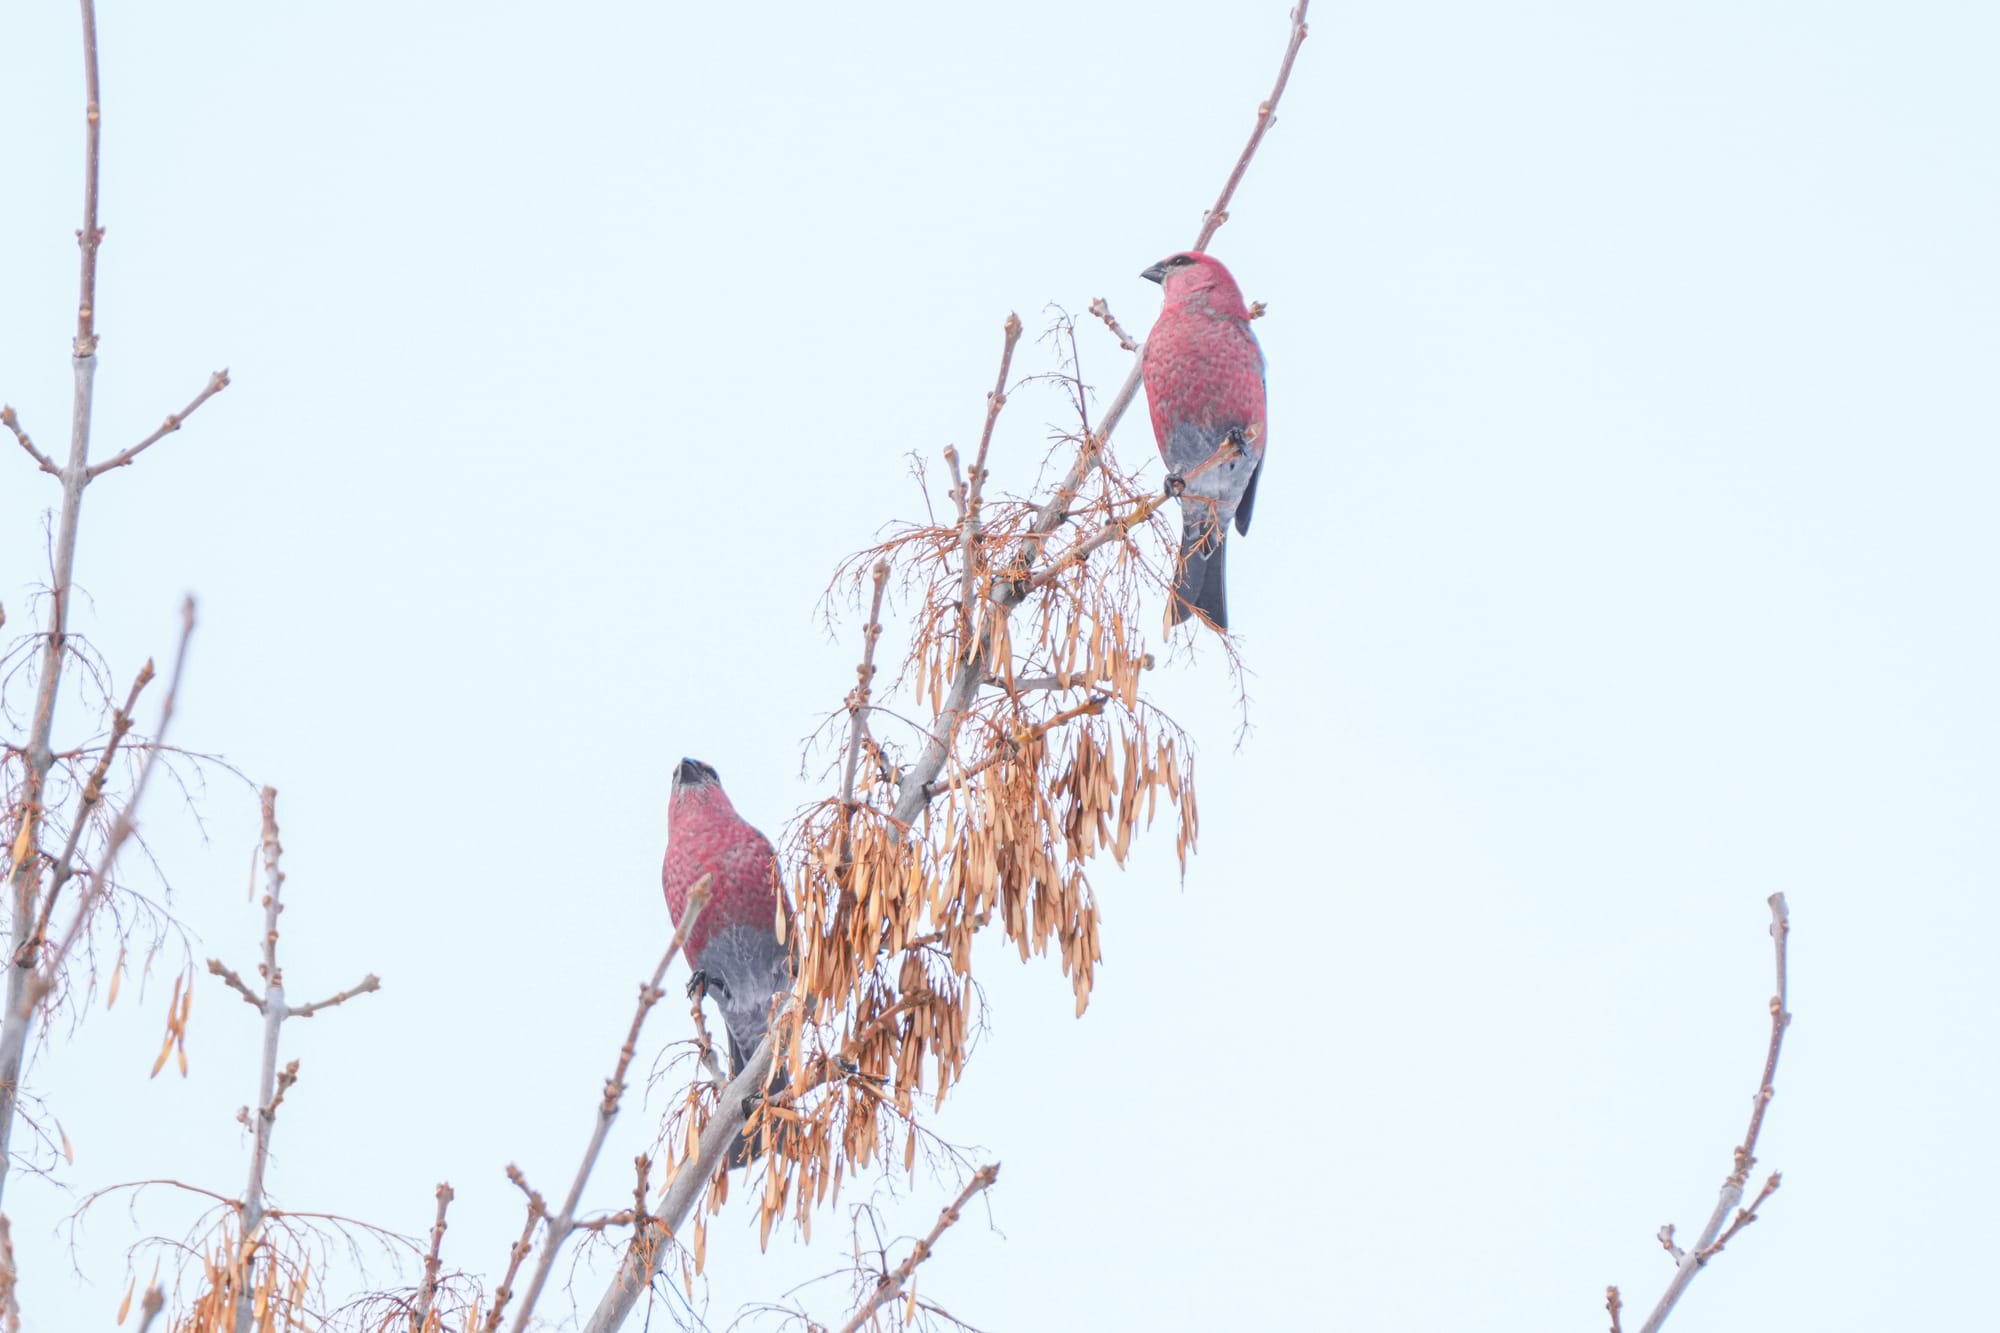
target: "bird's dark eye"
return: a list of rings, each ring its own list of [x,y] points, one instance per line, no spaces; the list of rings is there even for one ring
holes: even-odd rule
[[[1187,255],[1176,255],[1168,261],[1167,267],[1185,267],[1195,262],[1192,257]]]

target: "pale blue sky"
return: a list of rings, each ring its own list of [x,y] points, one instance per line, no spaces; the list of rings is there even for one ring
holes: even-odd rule
[[[1256,728],[1241,747],[1219,654],[1157,673],[1158,699],[1201,740],[1202,845],[1183,886],[1162,846],[1103,876],[1105,965],[1081,1023],[1053,965],[985,959],[993,1029],[938,1128],[1005,1164],[990,1212],[952,1231],[919,1287],[984,1329],[1600,1329],[1606,1282],[1647,1303],[1668,1276],[1655,1229],[1699,1226],[1742,1130],[1766,1033],[1768,892],[1792,899],[1795,1021],[1762,1153],[1786,1187],[1687,1297],[1676,1328],[1875,1330],[1962,1322],[1994,1247],[2000,744],[1995,356],[2000,353],[1999,17],[1971,4],[1322,4],[1284,109],[1214,248],[1268,312],[1272,448],[1254,530],[1229,558]],[[519,1223],[507,1161],[553,1192],[569,1175],[631,1002],[669,930],[657,883],[670,764],[686,753],[717,765],[740,809],[771,832],[824,787],[800,774],[799,743],[851,683],[857,627],[828,639],[814,611],[835,561],[920,505],[906,455],[975,440],[1003,319],[1104,296],[1137,332],[1159,299],[1137,271],[1190,240],[1272,79],[1286,3],[742,6],[107,3],[101,14],[106,111],[99,452],[122,448],[227,364],[237,383],[139,466],[92,489],[84,520],[82,625],[121,674],[168,648],[182,591],[203,603],[178,737],[280,787],[289,867],[288,977],[308,995],[381,973],[382,993],[288,1032],[304,1076],[283,1110],[272,1180],[280,1202],[423,1230],[438,1179],[458,1188],[447,1258],[494,1274]],[[0,93],[0,393],[47,445],[67,417],[81,104],[72,8],[12,7]],[[239,1189],[256,1017],[204,976],[185,1080],[148,1081],[165,991],[99,1016],[32,1066],[78,1152],[67,1190],[153,1173]],[[69,1263],[58,1188],[18,1181],[8,1194],[31,1329],[109,1326],[132,1237],[182,1220],[165,1199],[95,1217]],[[147,820],[199,953],[249,964],[255,797],[219,775],[201,802],[209,844],[167,798]],[[843,1224],[759,1255],[749,1214],[732,1210],[709,1238],[709,1326],[842,1262]],[[24,629],[52,490],[18,457],[0,460],[0,600]],[[1018,393],[995,443],[999,485],[1032,485],[1059,398]],[[618,1207],[647,1124],[623,1122],[592,1199]],[[1084,330],[1084,369],[1108,395],[1128,364],[1107,336]],[[921,1233],[947,1192],[922,1181],[886,1217]],[[1136,417],[1115,442],[1129,460],[1152,450]],[[837,1286],[806,1297],[822,1320],[845,1307]]]

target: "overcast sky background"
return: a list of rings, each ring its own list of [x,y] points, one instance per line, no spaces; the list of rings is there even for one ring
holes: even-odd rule
[[[1654,1231],[1701,1225],[1744,1127],[1767,1034],[1769,892],[1791,898],[1795,1019],[1761,1155],[1785,1188],[1683,1301],[1676,1328],[1869,1330],[1961,1324],[1996,1245],[2000,618],[1995,612],[2000,236],[2000,11],[1954,3],[1322,4],[1280,117],[1214,247],[1267,314],[1271,448],[1254,530],[1229,559],[1255,728],[1242,745],[1220,654],[1154,673],[1155,696],[1200,740],[1201,851],[1180,883],[1169,837],[1101,876],[1106,962],[1083,1021],[1054,963],[983,957],[993,1027],[937,1129],[1005,1167],[988,1205],[950,1232],[918,1288],[984,1329],[1602,1329],[1605,1284],[1648,1306],[1669,1274]],[[101,13],[105,123],[98,454],[130,444],[226,364],[236,383],[182,432],[87,497],[78,621],[121,679],[171,646],[179,597],[202,604],[177,738],[282,789],[288,982],[305,999],[380,973],[382,993],[286,1030],[303,1076],[280,1113],[271,1183],[277,1202],[422,1232],[440,1179],[457,1187],[446,1260],[494,1276],[520,1223],[509,1160],[553,1195],[569,1178],[640,980],[670,931],[657,883],[671,764],[688,754],[715,764],[740,809],[770,832],[825,790],[800,743],[851,684],[859,618],[829,638],[814,613],[835,561],[922,505],[907,455],[975,441],[1005,316],[1106,297],[1136,333],[1159,300],[1138,270],[1190,241],[1267,92],[1285,36],[1285,3],[649,5],[106,3]],[[123,1247],[192,1215],[163,1193],[58,1230],[81,1191],[142,1176],[241,1190],[257,1015],[202,976],[186,1077],[150,1080],[173,958],[147,988],[36,1054],[29,1077],[75,1145],[75,1165],[7,1191],[31,1330],[108,1327],[126,1286]],[[59,453],[68,412],[82,106],[74,7],[9,6],[0,97],[0,395]],[[198,959],[254,964],[254,792],[216,771],[192,820],[163,787],[145,819]],[[843,1218],[758,1253],[753,1214],[735,1206],[714,1223],[695,1310],[711,1329],[844,1261]],[[10,447],[0,462],[0,599],[25,633],[55,488]],[[997,486],[1031,487],[1062,402],[1019,393],[994,444]],[[660,1097],[619,1124],[589,1202],[618,1208]],[[884,1211],[893,1229],[924,1232],[950,1185],[922,1178]],[[1108,397],[1129,361],[1099,328],[1081,331],[1085,372]],[[1136,413],[1114,442],[1134,462],[1153,450]],[[802,1296],[821,1320],[847,1308],[839,1283]],[[642,1059],[686,1032],[667,1004]],[[602,1283],[587,1264],[570,1290],[587,1311]]]

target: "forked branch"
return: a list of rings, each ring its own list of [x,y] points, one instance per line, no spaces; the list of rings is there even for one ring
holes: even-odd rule
[[[683,948],[713,889],[713,876],[704,874],[689,891],[687,905],[670,943],[650,979],[641,986],[637,1008],[612,1073],[606,1081],[589,1142],[559,1213],[551,1219],[535,1269],[523,1294],[512,1327],[518,1333],[525,1329],[551,1272],[558,1251],[575,1227],[576,1209],[621,1105],[629,1072],[645,1020],[664,993],[661,987],[668,969]]]
[[[1773,1173],[1749,1207],[1738,1210],[1755,1160],[1755,1151],[1774,1088],[1783,1037],[1789,1023],[1787,973],[1788,909],[1783,893],[1769,897],[1776,968],[1776,992],[1770,1003],[1771,1031],[1760,1082],[1753,1100],[1752,1115],[1743,1141],[1734,1150],[1733,1168],[1724,1182],[1717,1204],[1697,1239],[1683,1250],[1673,1244],[1670,1226],[1661,1232],[1662,1243],[1676,1259],[1676,1270],[1668,1286],[1639,1333],[1657,1333],[1694,1277],[1743,1228],[1756,1220],[1758,1208],[1780,1185],[1780,1176]],[[1611,1293],[1613,1328],[1618,1325],[1616,1288]]]
[[[916,1243],[911,1252],[896,1269],[884,1275],[876,1288],[841,1328],[840,1333],[857,1333],[883,1305],[894,1299],[907,1283],[917,1267],[931,1255],[944,1232],[959,1219],[967,1203],[977,1194],[991,1186],[997,1178],[999,1163],[993,1163],[979,1169],[958,1197],[942,1211],[930,1233]]]

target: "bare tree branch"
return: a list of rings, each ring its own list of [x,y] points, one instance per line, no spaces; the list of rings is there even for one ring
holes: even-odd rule
[[[134,830],[137,809],[156,765],[159,749],[150,750],[125,804],[112,827],[64,936],[39,967],[18,962],[8,969],[6,1005],[0,1012],[0,1187],[4,1185],[10,1163],[8,1145],[16,1115],[27,1038],[36,1010],[54,989],[69,954],[107,891],[118,854]],[[37,876],[29,868],[39,864],[33,838],[40,802],[40,785],[49,768],[43,764],[40,778],[33,776],[36,761],[31,752],[29,784],[35,791],[26,806],[14,847],[15,864],[9,874],[14,893],[15,940],[24,940],[36,921],[34,897]],[[194,604],[191,598],[184,600],[182,630],[155,737],[163,739],[171,721],[194,624]],[[45,674],[37,714],[52,716],[53,700]],[[47,731],[38,717],[39,753],[47,755]]]
[[[1093,299],[1088,308],[1089,312],[1104,322],[1117,340],[1122,350],[1137,354],[1140,350],[1140,345],[1122,327],[1111,311],[1106,300],[1102,297]]]
[[[309,1018],[321,1010],[339,1005],[360,995],[375,992],[380,989],[380,979],[371,972],[360,983],[327,999],[289,1008],[287,1018]]]
[[[261,1013],[265,1007],[263,999],[248,987],[240,975],[226,966],[218,959],[210,958],[207,963],[207,968],[210,973],[221,978],[230,988],[238,993],[244,1000]]]
[[[37,1006],[52,989],[68,950],[106,889],[103,877],[132,828],[131,817],[154,761],[150,754],[118,821],[62,949],[39,970],[34,957],[45,940],[54,893],[67,873],[77,836],[58,861],[59,874],[45,901],[38,896],[48,780],[55,761],[51,742],[69,637],[69,620],[83,491],[105,467],[131,461],[125,455],[95,469],[89,463],[98,333],[95,322],[97,261],[104,234],[99,219],[101,148],[100,80],[94,0],[80,0],[86,102],[82,225],[77,232],[79,262],[77,322],[72,344],[73,388],[69,453],[62,466],[33,445],[10,406],[0,410],[0,418],[42,471],[60,480],[47,617],[28,738],[13,839],[7,854],[7,891],[11,913],[13,966],[7,969],[4,1000],[0,1002],[0,1197],[7,1182],[28,1029]],[[152,439],[158,439],[227,382],[226,374],[212,378],[208,389]],[[152,442],[151,438],[127,453],[134,455]],[[191,601],[184,619],[192,625]],[[92,787],[101,794],[101,775]]]
[[[456,1195],[448,1183],[439,1183],[436,1191],[437,1211],[424,1264],[424,1274],[417,1301],[410,1318],[410,1333],[425,1333],[425,1327],[436,1298],[441,1267],[441,1249],[443,1237],[447,1227],[447,1210]]]
[[[944,1232],[959,1219],[965,1206],[973,1196],[991,1186],[997,1177],[999,1163],[993,1163],[980,1169],[956,1199],[944,1209],[929,1234],[917,1242],[911,1252],[895,1270],[884,1275],[877,1287],[842,1327],[839,1333],[855,1333],[873,1318],[875,1312],[899,1293],[919,1265],[929,1257]]]
[[[960,544],[962,573],[962,608],[967,635],[977,622],[975,587],[977,571],[982,562],[979,558],[980,512],[984,484],[988,475],[987,460],[991,441],[999,415],[1006,402],[1006,386],[1012,358],[1022,331],[1022,325],[1017,315],[1010,312],[1003,326],[1003,348],[994,388],[987,397],[987,409],[976,456],[964,482]]]
[[[254,1243],[268,1211],[263,1188],[276,1112],[283,1090],[279,1086],[278,1055],[282,1025],[288,1015],[282,970],[277,955],[284,875],[280,865],[282,846],[275,814],[276,789],[266,786],[260,793],[262,820],[261,854],[265,873],[263,956],[260,972],[264,983],[263,1003],[264,1027],[257,1098],[252,1122],[253,1150],[242,1206],[242,1233],[246,1248]],[[238,1285],[234,1315],[235,1333],[250,1333],[254,1313],[246,1283]]]
[[[1663,1229],[1662,1242],[1677,1259],[1676,1271],[1661,1299],[1640,1329],[1640,1333],[1657,1333],[1692,1279],[1732,1236],[1755,1219],[1758,1207],[1778,1188],[1780,1177],[1774,1174],[1748,1209],[1741,1210],[1725,1232],[1731,1209],[1737,1209],[1755,1161],[1755,1150],[1768,1106],[1772,1097],[1783,1037],[1791,1019],[1787,1006],[1787,944],[1789,933],[1788,909],[1783,893],[1769,897],[1776,966],[1776,993],[1770,1003],[1771,1031],[1767,1052],[1749,1126],[1742,1143],[1734,1149],[1734,1167],[1724,1183],[1715,1208],[1696,1241],[1681,1251],[1673,1245],[1670,1228]]]
[[[88,477],[93,480],[111,470],[129,465],[135,458],[167,435],[179,431],[186,419],[217,393],[228,387],[230,383],[229,372],[225,369],[213,374],[205,386],[190,403],[179,412],[168,415],[162,425],[142,440],[111,458],[90,467]]]
[[[1306,16],[1309,0],[1301,0],[1291,15],[1292,33],[1270,96],[1258,108],[1257,121],[1246,145],[1215,203],[1204,216],[1204,223],[1193,249],[1197,251],[1205,250],[1215,233],[1228,218],[1227,210],[1235,191],[1241,182],[1261,141],[1275,121],[1275,111],[1288,82],[1299,50],[1308,34]]]
[[[18,442],[44,473],[60,478],[63,472],[50,458],[39,450],[19,423],[14,409],[10,406],[0,406],[0,424],[4,424],[14,435]]]
[[[497,1333],[512,1295],[512,1285],[525,1258],[531,1252],[533,1232],[547,1215],[546,1203],[539,1193],[531,1188],[518,1167],[510,1164],[507,1169],[508,1178],[523,1192],[527,1202],[526,1218],[520,1237],[509,1249],[509,1263],[493,1296],[493,1304],[481,1326],[482,1333]]]
[[[44,940],[53,911],[62,889],[74,872],[74,857],[90,818],[102,797],[105,778],[120,743],[131,728],[138,697],[154,676],[154,664],[149,659],[135,678],[123,707],[115,710],[110,735],[85,783],[62,851],[56,860],[34,929],[26,940],[17,942],[13,960],[16,967],[32,967],[37,960],[36,955]]]
[[[682,950],[713,889],[713,876],[704,874],[690,890],[685,911],[671,941],[650,979],[642,984],[637,1008],[612,1075],[606,1080],[592,1134],[560,1212],[551,1220],[543,1246],[513,1322],[514,1333],[523,1333],[549,1276],[559,1249],[574,1228],[577,1206],[620,1107],[627,1073],[636,1054],[637,1044],[646,1018],[663,994],[662,984],[669,967]]]

